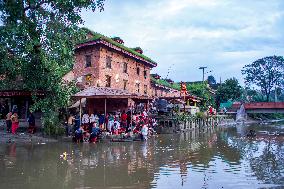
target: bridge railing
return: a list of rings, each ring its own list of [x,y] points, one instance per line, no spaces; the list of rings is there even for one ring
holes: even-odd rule
[[[284,109],[284,102],[258,102],[256,103],[245,103],[244,105],[246,110],[247,109]]]

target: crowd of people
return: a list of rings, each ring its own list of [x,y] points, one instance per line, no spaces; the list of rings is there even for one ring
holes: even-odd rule
[[[66,136],[73,136],[74,141],[78,142],[83,141],[96,142],[100,134],[103,133],[107,135],[122,135],[125,137],[129,137],[133,134],[140,134],[142,140],[147,140],[149,134],[152,134],[154,131],[154,127],[157,125],[156,120],[148,116],[147,110],[142,111],[144,112],[138,113],[131,113],[131,111],[123,111],[120,113],[107,113],[105,116],[103,113],[95,114],[89,114],[85,113],[81,116],[81,120],[79,113],[75,116],[71,114],[68,118],[66,126]]]

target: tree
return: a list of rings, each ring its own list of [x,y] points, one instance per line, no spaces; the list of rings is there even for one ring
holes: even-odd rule
[[[216,80],[215,80],[214,76],[210,75],[211,76],[208,76],[207,80],[209,85],[213,85],[216,84]]]
[[[218,88],[216,92],[216,99],[217,105],[218,107],[220,103],[226,102],[229,100],[236,100],[241,97],[242,91],[242,89],[240,85],[239,84],[238,80],[235,78],[232,78],[225,80],[225,82],[221,84]]]
[[[62,76],[70,70],[74,62],[74,45],[81,39],[83,35],[78,25],[83,23],[80,13],[82,9],[90,9],[94,11],[96,9],[103,10],[103,6],[104,0],[71,0],[67,1],[63,0],[10,0],[8,1],[0,1],[0,8],[2,25],[0,28],[0,53],[1,57],[0,62],[0,74],[2,78],[0,81],[0,86],[6,88],[27,90],[36,93],[36,91],[45,91],[45,96],[40,98],[33,95],[34,104],[32,110],[41,110],[44,114],[46,123],[54,118],[59,108],[66,107],[72,93],[73,88],[65,84],[62,80]],[[54,124],[52,120],[50,124]]]
[[[247,85],[249,85],[253,84],[261,88],[262,93],[266,96],[266,101],[269,101],[269,97],[273,88],[283,84],[284,74],[284,60],[282,56],[268,56],[270,57],[266,57],[257,60],[251,64],[246,65],[243,67],[242,74],[245,75],[245,81]]]
[[[187,90],[189,93],[202,98],[203,99],[202,102],[201,106],[202,110],[206,110],[207,108],[207,106],[215,104],[214,99],[214,97],[213,97],[209,87],[208,88],[207,83],[201,82],[203,83],[197,83],[187,84]]]

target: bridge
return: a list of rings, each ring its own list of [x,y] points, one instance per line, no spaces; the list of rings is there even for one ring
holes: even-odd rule
[[[284,102],[260,102],[256,103],[245,103],[244,106],[247,113],[284,113]]]

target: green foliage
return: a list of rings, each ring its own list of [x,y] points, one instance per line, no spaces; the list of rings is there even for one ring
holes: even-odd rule
[[[201,110],[207,110],[207,108],[210,104],[211,106],[215,105],[215,100],[212,93],[210,92],[210,88],[208,87],[206,81],[205,83],[201,82],[203,83],[197,83],[187,84],[187,90],[190,94],[203,98],[203,99],[200,105]]]
[[[180,84],[178,83],[174,83],[172,84],[163,79],[156,79],[151,76],[151,81],[157,84],[165,86],[171,88],[178,90],[180,90]]]
[[[74,61],[74,45],[80,41],[86,33],[77,26],[83,23],[80,15],[81,9],[90,9],[95,10],[96,8],[103,9],[104,0],[74,0],[64,1],[60,0],[34,1],[21,0],[17,1],[0,1],[1,20],[2,24],[0,28],[0,53],[1,57],[0,62],[0,75],[4,75],[6,78],[0,81],[2,89],[21,89],[33,92],[40,91],[44,91],[45,95],[42,97],[33,96],[34,104],[31,109],[34,110],[41,110],[44,114],[44,126],[52,125],[56,126],[57,119],[52,119],[60,107],[66,107],[71,95],[74,91],[74,84],[65,84],[62,80],[62,76],[68,72],[72,68]]]
[[[105,36],[99,33],[95,32],[92,31],[87,28],[83,28],[85,32],[90,32],[92,33],[94,37],[90,39],[85,39],[80,41],[80,43],[85,43],[89,41],[103,40],[108,42],[124,50],[126,50],[126,51],[136,55],[154,64],[158,64],[157,63],[148,57],[144,55],[137,52],[132,48],[127,47],[122,44],[119,43],[115,41],[111,38]]]
[[[245,66],[242,71],[242,74],[245,75],[245,80],[246,84],[250,85],[253,84],[261,88],[262,92],[266,97],[266,101],[269,101],[269,98],[273,87],[278,86],[282,86],[283,88],[284,72],[284,58],[281,56],[268,56],[270,57],[265,57],[261,59],[257,60],[251,64]]]
[[[202,119],[206,118],[205,114],[202,112],[197,112],[196,115],[196,117]]]
[[[61,124],[59,118],[58,112],[54,111],[48,111],[43,118],[44,131],[47,135],[52,136],[60,136],[64,134],[65,133],[65,129],[64,125]]]
[[[238,82],[239,81],[235,78],[231,78],[226,80],[225,81],[225,82],[221,84],[218,88],[216,92],[216,102],[218,107],[220,103],[228,102],[226,101],[230,100],[236,100],[240,98],[242,94],[242,89]]]

